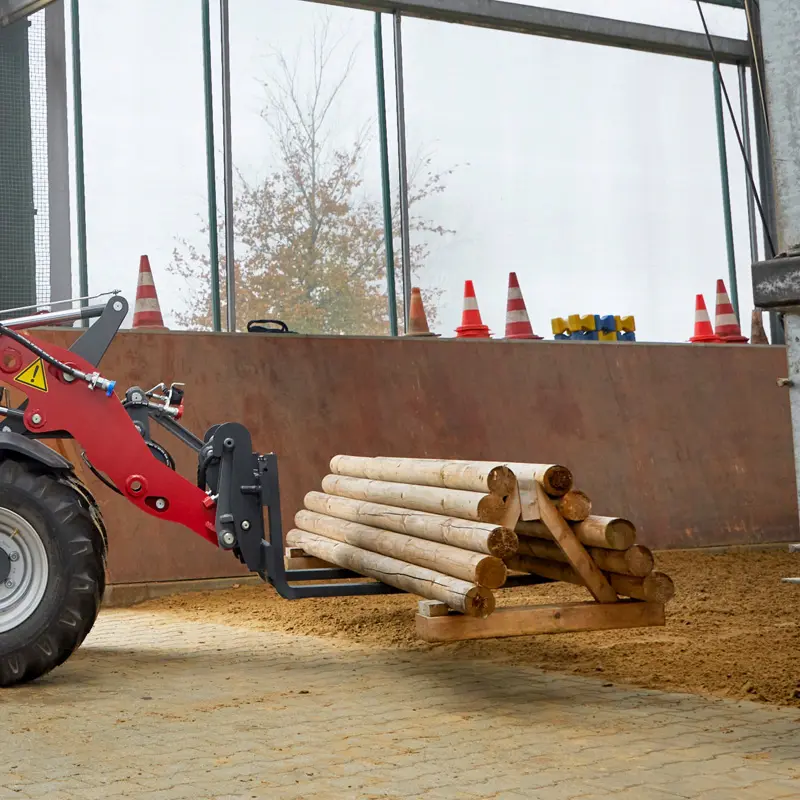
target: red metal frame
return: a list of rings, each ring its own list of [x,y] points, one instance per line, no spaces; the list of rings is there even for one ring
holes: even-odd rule
[[[24,422],[27,429],[35,433],[66,431],[78,442],[95,468],[106,475],[130,502],[152,516],[178,523],[194,531],[213,544],[218,545],[215,524],[216,508],[205,492],[154,457],[116,395],[107,396],[101,389],[93,389],[83,380],[66,381],[61,370],[47,363],[47,392],[18,382],[13,379],[39,358],[34,353],[7,336],[0,334],[0,381],[24,393],[28,399]],[[61,362],[89,374],[96,372],[94,365],[66,349],[25,336],[32,342]],[[162,498],[167,505],[162,509],[158,509],[155,502]]]

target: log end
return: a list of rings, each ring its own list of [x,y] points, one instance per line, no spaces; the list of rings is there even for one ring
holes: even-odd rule
[[[586,519],[590,516],[592,508],[592,503],[590,497],[580,490],[572,489],[561,497],[553,501],[561,514],[565,519],[571,522],[580,522]]]
[[[654,566],[654,558],[652,553],[648,548],[641,545],[634,545],[624,552],[624,556],[626,564],[631,575],[639,577],[645,577],[652,573]]]
[[[482,618],[486,618],[495,610],[496,604],[495,597],[489,588],[475,586],[469,590],[465,597],[465,612],[468,616]]]
[[[491,556],[489,556],[480,560],[475,569],[475,580],[478,585],[490,589],[496,589],[501,587],[505,584],[507,577],[507,570],[505,565],[501,559]]]
[[[489,492],[505,497],[512,494],[517,484],[517,479],[513,471],[508,467],[504,465],[499,465],[490,470],[487,479],[487,485]]]
[[[477,512],[478,521],[490,523],[501,524],[508,508],[508,500],[500,496],[492,494],[488,494],[481,499],[478,503]]]
[[[665,604],[674,598],[675,590],[674,584],[671,578],[664,573],[658,572],[654,572],[642,580],[645,599],[649,602],[653,602]]]
[[[559,497],[567,493],[573,487],[573,477],[571,471],[567,468],[561,465],[550,465],[542,477],[542,484],[545,490],[550,496]]]
[[[606,531],[606,535],[609,547],[616,550],[627,550],[634,545],[636,537],[636,529],[632,522],[623,518],[613,518],[608,521]]]
[[[489,534],[487,542],[491,555],[504,559],[517,553],[519,548],[519,539],[516,533],[509,528],[503,527],[498,527]]]

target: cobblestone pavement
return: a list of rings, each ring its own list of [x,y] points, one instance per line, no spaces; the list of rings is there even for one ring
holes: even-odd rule
[[[800,713],[796,710],[605,685],[599,680],[545,673],[528,667],[463,659],[443,651],[421,652],[377,651],[320,639],[177,621],[143,612],[104,612],[88,642],[66,665],[38,684],[0,693],[0,798],[139,798],[453,798],[669,800],[738,800],[800,797]]]

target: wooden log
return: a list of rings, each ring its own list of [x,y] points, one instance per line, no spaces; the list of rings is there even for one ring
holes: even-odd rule
[[[362,479],[330,474],[322,480],[322,488],[326,493],[353,499],[382,503],[392,506],[479,521],[501,523],[507,510],[508,500],[498,495],[434,487]]]
[[[583,492],[579,490],[573,489],[553,501],[560,514],[567,520],[573,522],[579,522],[588,518],[591,512],[592,507],[592,503],[589,497]]]
[[[594,560],[603,571],[638,577],[645,577],[651,574],[654,568],[654,558],[652,552],[646,547],[642,545],[634,545],[623,551],[618,551],[599,548],[590,548],[589,552]]]
[[[495,598],[490,590],[428,569],[405,563],[396,559],[367,551],[308,532],[294,529],[286,534],[287,545],[301,547],[313,556],[420,596],[446,603],[451,608],[472,617],[486,617],[495,609]]]
[[[675,591],[674,584],[671,578],[663,572],[653,572],[644,578],[625,575],[619,575],[615,573],[608,573],[612,584],[619,593],[624,596],[632,597],[650,602],[667,603],[674,597]]]
[[[613,517],[604,517],[591,515],[585,520],[573,525],[572,528],[580,542],[585,545],[604,549],[617,550],[626,550],[635,544],[636,530],[632,523],[625,519]],[[520,521],[515,527],[516,532],[525,536],[547,539],[552,539],[549,529],[540,521]]]
[[[401,561],[423,567],[491,589],[500,588],[505,582],[507,571],[503,561],[496,557],[464,550],[447,545],[372,527],[307,510],[300,510],[295,517],[295,524],[299,529],[318,534],[337,541],[397,559]]]
[[[654,572],[645,577],[636,577],[614,573],[603,573],[614,590],[621,595],[649,602],[667,603],[674,595],[674,585],[669,576],[659,572]],[[585,586],[583,579],[571,565],[559,562],[523,555],[516,555],[505,560],[509,569],[541,575],[550,579]]]
[[[509,467],[499,464],[492,465],[485,462],[378,457],[372,458],[343,455],[337,455],[330,462],[331,472],[340,475],[369,479],[503,495],[510,495],[516,486],[516,477]]]
[[[550,497],[560,497],[567,493],[573,486],[573,477],[571,471],[562,465],[548,464],[533,464],[518,462],[507,462],[506,464],[520,479],[520,475],[529,475],[541,485]]]
[[[626,550],[635,543],[636,530],[633,524],[626,519],[615,517],[608,517],[592,515],[575,525],[575,531],[581,541],[591,546],[616,550]]]
[[[305,497],[304,504],[309,510],[374,527],[397,532],[471,551],[503,558],[516,553],[519,541],[513,530],[495,524],[460,519],[426,512],[403,509],[392,506],[330,495],[320,492],[309,492]]]
[[[417,635],[426,642],[449,642],[463,640],[595,630],[660,626],[665,624],[664,604],[625,600],[611,604],[601,604],[593,601],[555,605],[502,607],[486,619],[480,620],[457,615],[438,615],[418,613],[415,620]]]
[[[654,559],[650,550],[640,545],[635,545],[625,551],[615,551],[598,548],[586,548],[589,554],[601,570],[639,577],[644,577],[651,573],[654,567]],[[519,543],[518,550],[519,554],[568,563],[568,559],[555,543],[541,539],[530,537],[522,537]]]
[[[542,486],[537,485],[539,509],[542,521],[548,528],[554,541],[563,552],[575,571],[597,601],[604,603],[614,603],[617,599],[616,593],[604,575],[589,555],[575,534],[556,509],[552,501],[546,494]]]

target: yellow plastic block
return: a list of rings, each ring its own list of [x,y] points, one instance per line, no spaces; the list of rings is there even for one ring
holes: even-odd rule
[[[634,316],[621,316],[617,315],[615,318],[617,331],[634,332],[636,329]]]
[[[588,332],[596,330],[595,315],[583,315],[573,314],[568,317],[569,327],[572,332]]]
[[[551,326],[553,334],[555,335],[568,333],[570,330],[568,322],[563,318],[555,318],[551,320]]]
[[[616,331],[598,331],[598,341],[613,342],[617,342],[617,335]]]

